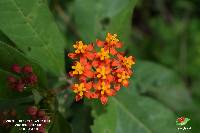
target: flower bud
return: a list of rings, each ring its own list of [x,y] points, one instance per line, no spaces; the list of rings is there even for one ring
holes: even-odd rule
[[[36,115],[38,110],[36,106],[29,106],[26,111],[27,114],[33,116],[35,116]]]
[[[29,65],[25,65],[27,66],[24,66],[22,70],[23,72],[28,74],[33,72],[32,67]]]
[[[12,65],[12,66],[11,70],[16,73],[20,73],[21,71],[21,67],[19,65],[16,64]]]

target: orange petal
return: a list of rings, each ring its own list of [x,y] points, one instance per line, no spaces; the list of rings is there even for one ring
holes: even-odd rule
[[[94,47],[93,44],[89,44],[86,49],[88,51],[92,51]]]
[[[116,91],[119,91],[121,87],[119,86],[121,85],[115,85],[114,88]]]
[[[112,55],[116,55],[117,53],[117,52],[114,48],[110,48],[110,52]]]
[[[113,76],[112,75],[108,75],[107,78],[108,82],[112,82],[113,80]]]
[[[88,71],[84,71],[84,75],[89,78],[92,78],[94,75],[94,73],[89,70]]]
[[[117,54],[117,57],[121,60],[123,60],[124,56],[123,58],[122,54]]]
[[[120,65],[119,61],[115,60],[113,60],[112,65],[113,66],[119,66]]]
[[[93,82],[87,82],[89,83],[85,83],[85,87],[88,91],[89,90],[91,89],[93,84],[91,83]]]
[[[111,61],[109,58],[107,59],[105,59],[105,64],[109,65]]]
[[[74,59],[76,56],[77,55],[73,53],[69,53],[68,56],[69,57],[72,59]]]
[[[112,89],[110,89],[110,93],[106,94],[109,96],[112,96],[116,94],[116,91]]]
[[[120,42],[119,41],[116,45],[117,48],[121,48],[122,47],[122,43]]]
[[[81,56],[80,59],[80,63],[84,65],[85,64],[87,63],[87,59],[85,57]]]
[[[86,78],[87,80],[86,76],[82,75],[81,74],[79,80],[83,82],[86,82]]]
[[[97,39],[96,42],[97,46],[100,47],[104,46],[104,43],[106,43],[102,41]]]
[[[101,98],[100,99],[102,104],[105,105],[107,103],[108,99],[106,96],[101,96]]]
[[[92,62],[92,66],[95,67],[97,67],[99,64],[99,62],[95,60]]]
[[[91,96],[91,98],[95,98],[94,99],[98,98],[99,95],[96,93],[92,93]]]
[[[93,53],[91,53],[87,52],[85,55],[89,60],[93,60],[95,56]]]
[[[87,92],[83,94],[86,95],[84,96],[90,99],[91,97],[91,92]]]
[[[72,71],[70,71],[69,74],[70,77],[73,77],[74,75]]]
[[[127,80],[125,80],[122,82],[123,86],[128,87],[128,83],[129,84]]]
[[[78,101],[83,98],[79,95],[76,95],[75,99],[77,100],[75,101]]]

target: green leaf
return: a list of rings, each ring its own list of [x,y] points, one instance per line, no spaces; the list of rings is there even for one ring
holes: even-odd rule
[[[71,117],[70,115],[71,120],[70,122],[72,127],[73,133],[89,133],[91,132],[90,127],[92,125],[93,121],[93,119],[91,115],[91,109],[90,107],[85,105],[86,104],[84,104],[75,103],[70,106]]]
[[[0,28],[12,41],[16,43],[17,47],[25,53],[27,57],[34,60],[44,68],[54,74],[58,75],[63,74],[64,70],[64,40],[59,32],[57,27],[53,20],[52,16],[48,8],[47,4],[45,0],[0,0],[0,17],[4,19],[0,19]]]
[[[49,133],[71,133],[72,132],[71,129],[70,125],[68,124],[67,120],[64,119],[61,114],[57,113],[54,120],[53,119],[53,124],[51,128],[50,129]]]
[[[0,41],[5,43],[14,45],[12,41],[0,30]]]
[[[13,64],[19,64],[21,66],[27,65],[31,65],[35,74],[36,74],[38,78],[39,86],[44,89],[47,88],[47,80],[46,75],[42,68],[38,65],[32,61],[30,61],[20,52],[12,47],[1,42],[0,43],[0,69],[1,69],[8,72],[12,73],[11,70],[11,68]],[[7,78],[8,77],[4,77],[0,76],[3,78]],[[6,83],[5,81],[4,85]],[[8,74],[7,76],[9,76]]]
[[[32,95],[30,96],[22,97],[22,96],[18,98],[14,99],[12,99],[0,100],[0,109],[15,108],[19,106],[20,105],[30,103],[34,101],[34,97]]]
[[[91,128],[94,133],[132,133],[133,131],[137,133],[173,133],[176,131],[175,122],[176,120],[173,113],[168,109],[159,103],[149,98],[138,96],[134,90],[135,88],[131,88],[127,89],[123,88],[121,89],[118,96],[111,98],[107,106],[107,113],[101,115],[94,120],[94,124]]]
[[[145,95],[145,94],[157,99],[174,110],[178,111],[183,110],[189,108],[193,106],[191,97],[190,96],[184,84],[177,74],[173,72],[173,71],[162,66],[157,64],[145,61],[138,61],[136,64],[135,69],[134,67],[135,73],[134,78],[137,80],[133,81],[137,84],[139,92]]]
[[[76,0],[75,3],[74,11],[75,15],[75,23],[77,27],[77,28],[80,32],[83,39],[89,41],[94,41],[98,38],[104,38],[107,32],[116,33],[119,35],[121,40],[127,42],[131,29],[131,22],[133,9],[135,6],[137,0],[122,0],[124,1],[118,0],[83,0]]]

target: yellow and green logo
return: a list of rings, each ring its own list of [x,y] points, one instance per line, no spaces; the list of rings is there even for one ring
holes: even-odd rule
[[[177,118],[176,123],[177,126],[183,126],[187,124],[190,120],[189,118],[183,117],[179,117],[181,118]]]

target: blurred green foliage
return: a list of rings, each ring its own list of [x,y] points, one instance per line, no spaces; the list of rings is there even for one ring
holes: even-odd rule
[[[48,128],[50,133],[105,133],[161,133],[171,133],[182,132],[177,129],[176,122],[177,117],[185,116],[191,119],[188,123],[187,127],[192,127],[192,130],[187,130],[186,132],[198,133],[200,122],[200,102],[200,70],[200,0],[151,0],[147,1],[143,0],[38,0],[0,0],[0,97],[0,112],[10,109],[14,107],[19,115],[26,118],[23,111],[26,105],[33,103],[41,107],[45,107],[50,112],[53,122]],[[136,57],[136,64],[133,69],[134,73],[128,88],[122,88],[117,96],[109,99],[108,105],[104,106],[96,101],[83,100],[79,102],[74,102],[72,93],[69,89],[70,83],[62,80],[63,76],[70,70],[71,60],[66,56],[68,52],[73,50],[72,44],[78,40],[82,40],[87,43],[93,42],[97,39],[104,39],[107,32],[116,33],[124,44],[123,50],[126,55],[132,55]],[[16,94],[10,90],[6,83],[6,77],[11,74],[9,66],[15,63],[22,65],[31,64],[39,79],[39,84],[36,90],[27,94]],[[16,133],[19,131],[15,128],[11,128],[5,129],[1,127],[0,132],[7,132]],[[58,88],[57,96],[50,94]],[[66,70],[64,73],[64,66]]]

